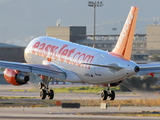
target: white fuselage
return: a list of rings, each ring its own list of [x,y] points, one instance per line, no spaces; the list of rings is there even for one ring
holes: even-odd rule
[[[135,69],[135,66],[139,66],[135,63],[124,59],[123,58],[112,55],[108,52],[89,47],[69,42],[49,37],[40,37],[31,41],[30,43],[25,50],[25,59],[27,63],[34,64],[43,64],[43,61],[47,61],[51,63],[52,63],[60,68],[67,70],[71,72],[77,76],[77,81],[75,77],[74,81],[71,76],[70,76],[68,81],[73,82],[82,82],[96,84],[105,84],[115,82],[121,80],[126,77],[130,76],[136,73],[134,69]],[[83,63],[101,64],[104,65],[114,65],[119,66],[124,68],[119,70],[105,67],[94,66],[82,64]]]

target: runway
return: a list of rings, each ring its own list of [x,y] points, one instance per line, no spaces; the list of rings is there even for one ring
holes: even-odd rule
[[[131,117],[115,116],[71,116],[69,115],[67,116],[67,115],[62,117],[58,116],[46,117],[41,116],[43,117],[1,117],[0,120],[159,120],[159,118],[155,118],[149,117],[150,118],[146,117]]]
[[[160,111],[160,107],[135,107],[131,106],[127,107],[123,106],[121,108],[115,107],[108,107],[107,109],[103,110],[99,107],[82,107],[79,109],[65,109],[61,107],[51,106],[49,104],[49,107],[0,107],[0,120],[45,120],[43,119],[50,120],[98,120],[127,120],[159,120],[160,118],[158,117],[143,117],[123,116],[116,116],[113,114],[118,113],[124,113],[142,111]],[[0,96],[6,96],[8,97],[13,96],[38,97],[39,97],[39,92],[30,92],[26,90],[28,89],[32,89],[30,85],[19,86],[5,85],[0,85]],[[64,93],[66,94],[60,93],[56,93],[55,98],[55,100],[62,100],[85,99],[100,99],[100,95],[89,93],[79,93],[81,94],[73,93]],[[144,95],[129,93],[124,94],[120,93],[116,94],[116,99],[134,99],[144,97],[142,98],[148,97],[148,95]],[[17,102],[18,100],[4,100],[0,99],[1,102],[6,101],[4,102],[9,103],[15,101]],[[22,89],[25,91],[20,91],[16,92],[12,91],[7,91],[12,89]],[[32,100],[31,101],[31,102],[42,101],[37,98]],[[63,85],[54,85],[50,87],[64,87]],[[74,86],[72,85],[65,85],[65,87],[69,87]],[[26,101],[21,101],[19,100],[19,102],[24,102]],[[154,97],[156,96],[151,96]],[[9,106],[11,105],[6,105]]]
[[[14,108],[0,108],[0,120],[9,120],[13,119],[17,120],[32,120],[30,119],[37,120],[43,119],[52,120],[83,120],[98,120],[96,119],[103,120],[107,120],[105,119],[114,120],[159,120],[159,117],[139,117],[121,116],[103,115],[75,115],[78,113],[108,113],[127,112],[133,112],[139,110],[160,110],[160,107],[123,107],[120,112],[119,109],[116,107],[109,107],[109,108],[105,110],[101,110],[100,107],[82,107],[79,109],[64,109],[60,107],[38,107],[34,108],[30,107],[16,107]]]

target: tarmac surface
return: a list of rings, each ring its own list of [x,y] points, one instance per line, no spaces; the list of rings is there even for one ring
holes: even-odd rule
[[[0,120],[12,120],[10,119],[19,120],[39,120],[37,119],[43,120],[41,119],[54,120],[93,120],[115,120],[159,120],[160,118],[160,117],[139,117],[121,116],[102,115],[75,115],[78,113],[112,113],[133,111],[142,110],[160,110],[160,107],[124,107],[120,110],[116,107],[110,107],[105,110],[100,109],[100,107],[82,107],[79,109],[66,109],[59,107],[34,107],[36,108],[28,107],[17,107],[13,108],[0,108]]]
[[[121,108],[115,107],[109,107],[106,109],[101,109],[99,105],[99,107],[82,107],[78,109],[68,109],[60,107],[50,106],[52,107],[0,107],[0,120],[45,120],[43,119],[50,120],[98,120],[126,120],[160,120],[160,117],[142,117],[122,116],[115,116],[113,115],[112,114],[117,113],[126,113],[130,112],[147,111],[160,111],[160,107],[134,107],[132,106],[128,107],[122,106]],[[26,96],[37,97],[39,96],[39,92],[27,92],[27,89],[30,89],[30,85],[19,86],[5,85],[0,85],[0,96]],[[82,94],[68,93],[66,94],[58,93],[55,95],[55,99],[99,99],[100,95],[88,94]],[[116,95],[116,99],[133,99],[143,97],[148,97],[148,95],[144,95],[144,96],[138,94],[128,93],[126,94],[118,94]],[[24,89],[24,91],[22,92],[15,92],[7,91],[11,89]],[[64,85],[54,85],[50,87],[61,87]],[[72,87],[70,85],[64,86],[67,87]],[[99,115],[94,115],[95,113],[99,113]],[[112,115],[105,115],[108,113]],[[85,115],[80,115],[82,114],[87,114]],[[153,97],[157,97],[155,96],[153,95]],[[2,100],[0,100],[0,101],[4,101]]]

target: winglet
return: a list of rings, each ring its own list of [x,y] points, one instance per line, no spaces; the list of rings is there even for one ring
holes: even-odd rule
[[[115,47],[112,51],[111,54],[118,56],[120,56],[127,60],[130,60],[132,48],[132,45],[134,37],[134,33],[136,25],[136,21],[138,13],[138,8],[133,6],[132,6],[127,18],[121,33],[117,43]]]

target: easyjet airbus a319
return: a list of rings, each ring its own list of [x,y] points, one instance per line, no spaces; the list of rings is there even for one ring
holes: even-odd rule
[[[106,86],[106,90],[102,90],[101,95],[102,100],[106,100],[108,96],[111,100],[115,100],[115,92],[112,90],[110,90],[110,86],[116,86],[121,83],[123,79],[130,76],[135,74],[140,71],[146,73],[156,73],[156,70],[160,68],[160,65],[156,65],[148,64],[139,65],[134,62],[130,60],[134,33],[138,11],[138,7],[131,7],[131,9],[125,23],[117,43],[114,49],[110,52],[105,51],[73,43],[50,37],[39,37],[32,40],[26,48],[24,54],[25,59],[26,63],[9,62],[5,61],[0,61],[0,67],[6,68],[4,72],[4,76],[7,82],[14,85],[22,85],[27,83],[30,79],[30,74],[33,73],[39,75],[43,81],[40,84],[40,95],[41,99],[45,99],[47,95],[50,99],[54,99],[54,91],[49,88],[49,83],[53,78],[70,82],[77,83],[86,83]]]

